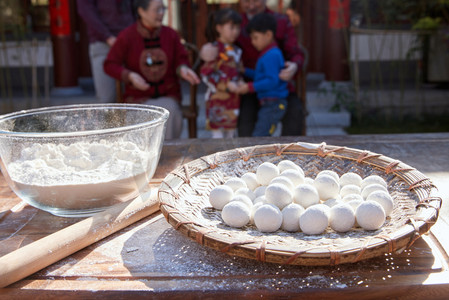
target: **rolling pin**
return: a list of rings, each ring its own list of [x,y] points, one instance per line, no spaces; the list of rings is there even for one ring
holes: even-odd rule
[[[145,217],[150,215],[159,210],[159,206],[157,198],[157,189],[153,188],[150,192],[127,202],[121,203],[56,232],[20,248],[0,258],[0,288],[7,286],[32,274],[78,251]]]

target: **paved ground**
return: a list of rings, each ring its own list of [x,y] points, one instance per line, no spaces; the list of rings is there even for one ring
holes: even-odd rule
[[[1,101],[1,111],[15,111],[29,108],[30,107],[40,107],[58,105],[67,105],[83,103],[95,103],[96,99],[91,82],[88,80],[77,89],[66,89],[52,90],[49,96],[36,95],[33,100],[33,95],[29,94],[25,96],[21,91],[13,91],[12,97],[7,97]],[[210,138],[210,132],[205,129],[205,114],[204,97],[205,89],[204,85],[200,85],[198,89],[197,98],[197,103],[199,107],[199,116],[197,121],[198,127],[198,138]],[[331,126],[328,128],[312,128],[314,124],[319,123],[321,119],[326,118],[326,116],[310,114],[308,121],[311,125],[308,131],[308,135],[323,135],[346,134],[341,128],[334,128]],[[189,90],[187,84],[183,84],[183,90],[184,96],[182,101],[188,101]],[[185,119],[181,138],[188,138],[187,126],[187,122]],[[311,92],[306,95],[314,102],[312,98],[316,98],[316,92]],[[280,126],[274,135],[276,136],[280,135]],[[70,94],[74,92],[74,96]]]
[[[367,87],[361,87],[360,100],[367,107],[374,109],[387,108],[394,112],[400,104],[406,110],[417,114],[424,112],[445,111],[449,114],[449,90],[442,90],[429,88],[417,90],[412,87],[402,92],[395,90],[370,91]],[[309,76],[307,82],[307,107],[309,114],[307,120],[307,136],[328,135],[339,135],[346,134],[343,128],[350,125],[350,115],[347,111],[335,112],[330,112],[331,107],[335,104],[336,95],[331,91],[326,91],[327,83],[322,81],[322,77]],[[39,95],[35,95],[34,100],[32,93],[24,96],[23,92],[13,90],[11,94],[1,92],[0,111],[15,111],[32,107],[38,107],[54,105],[63,105],[83,103],[96,103],[93,86],[91,79],[81,80],[80,88],[69,90],[65,95],[66,90],[51,90],[49,96],[45,97],[43,92]],[[205,114],[204,101],[205,85],[200,85],[198,89],[197,100],[199,108],[199,116],[197,121],[199,138],[209,138],[210,134],[205,128]],[[183,84],[184,101],[188,101],[188,84]],[[185,121],[181,138],[187,138],[187,121]],[[280,135],[280,126],[274,134]],[[79,94],[70,95],[74,92]]]

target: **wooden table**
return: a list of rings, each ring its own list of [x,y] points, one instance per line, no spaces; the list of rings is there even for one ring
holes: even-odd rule
[[[133,298],[139,296],[149,296],[161,298],[225,298],[244,297],[254,298],[300,296],[321,299],[344,297],[360,299],[377,298],[414,298],[443,299],[449,297],[449,239],[447,235],[449,228],[449,215],[447,202],[449,193],[449,133],[435,134],[383,135],[364,135],[321,137],[244,138],[229,140],[176,140],[165,143],[159,165],[152,182],[155,186],[175,167],[202,156],[229,149],[257,144],[288,143],[299,141],[317,143],[324,141],[330,145],[344,146],[376,152],[403,161],[430,177],[443,194],[443,206],[438,221],[432,228],[430,233],[423,236],[408,250],[401,254],[389,255],[357,263],[330,267],[316,267],[282,266],[238,258],[203,247],[179,233],[169,225],[159,212],[154,214],[20,281],[0,290],[0,298],[21,299],[25,297],[42,298]],[[57,217],[29,206],[11,211],[20,201],[8,187],[2,176],[0,183],[0,256],[4,255],[81,220]]]

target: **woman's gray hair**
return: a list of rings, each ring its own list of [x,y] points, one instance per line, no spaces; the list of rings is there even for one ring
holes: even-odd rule
[[[141,18],[140,17],[138,13],[138,9],[141,8],[144,10],[146,10],[147,9],[149,5],[152,0],[133,0],[133,10],[137,18]]]

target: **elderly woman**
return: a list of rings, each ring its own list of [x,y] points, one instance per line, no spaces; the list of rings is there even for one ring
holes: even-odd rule
[[[166,9],[163,5],[162,0],[133,0],[136,14],[138,18],[137,22],[125,29],[119,34],[106,59],[104,65],[105,72],[115,78],[125,82],[125,89],[124,98],[126,103],[144,103],[163,107],[169,110],[170,116],[167,122],[166,139],[179,138],[182,128],[182,114],[180,106],[181,96],[180,77],[192,84],[198,84],[200,80],[194,71],[189,68],[188,55],[180,40],[179,34],[169,27],[162,25],[162,20]]]

